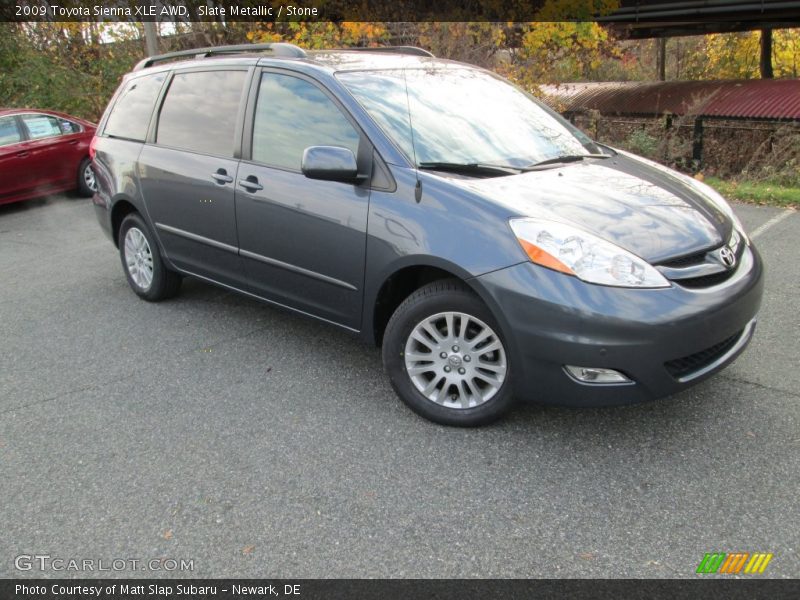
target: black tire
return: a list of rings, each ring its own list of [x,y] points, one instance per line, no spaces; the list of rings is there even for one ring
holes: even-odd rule
[[[77,175],[77,187],[80,195],[86,197],[92,197],[96,190],[96,179],[93,179],[95,188],[91,187],[85,176],[85,172],[88,168],[92,168],[90,158],[86,157],[81,161]]]
[[[485,425],[503,416],[513,406],[510,357],[498,325],[488,308],[466,285],[455,279],[435,281],[420,288],[403,301],[392,316],[385,331],[382,350],[384,366],[399,397],[416,413],[439,424],[465,427]],[[408,372],[405,359],[407,342],[411,344],[409,337],[422,322],[442,313],[462,313],[487,325],[501,345],[506,372],[502,383],[492,396],[477,406],[461,407],[448,407],[426,397],[413,381]],[[460,384],[449,384],[450,379],[443,379],[444,383],[438,386],[438,390],[455,403],[463,392]],[[460,359],[473,360],[467,354],[470,334],[462,331],[456,336],[464,336],[458,365],[477,367],[482,363],[461,364]],[[447,375],[431,373],[418,376],[418,380],[430,376],[428,382]],[[479,360],[480,353],[476,350],[473,355]],[[449,355],[445,367],[451,368]],[[444,387],[455,392],[452,397]],[[475,379],[470,385],[477,389]]]
[[[176,295],[180,288],[182,278],[179,274],[167,269],[160,255],[159,248],[149,228],[138,213],[131,213],[125,217],[120,226],[118,242],[122,266],[129,284],[136,294],[147,301],[158,301],[170,298]],[[143,235],[149,249],[149,257],[152,263],[152,277],[149,285],[143,285],[136,281],[126,258],[126,235],[134,228]],[[134,233],[132,237],[138,235]]]

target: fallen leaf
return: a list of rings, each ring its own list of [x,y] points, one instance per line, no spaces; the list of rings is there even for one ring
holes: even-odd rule
[[[247,555],[252,554],[252,553],[255,549],[256,545],[247,545],[249,546],[245,546],[242,550],[242,555]]]
[[[162,536],[165,540],[169,540],[173,538],[173,530],[171,529],[169,529],[162,534]]]
[[[749,431],[745,433],[748,437],[755,438],[756,436],[753,432]]]
[[[590,552],[587,552],[579,554],[579,557],[584,560],[594,560],[596,557],[596,555]]]

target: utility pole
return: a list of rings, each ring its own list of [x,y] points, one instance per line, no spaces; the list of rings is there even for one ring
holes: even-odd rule
[[[147,55],[152,56],[159,54],[158,32],[156,27],[156,23],[152,21],[143,21],[145,39]],[[150,0],[149,4],[152,5],[154,4],[153,0]]]
[[[659,81],[666,81],[666,37],[657,38],[657,68]]]
[[[772,54],[772,29],[761,29],[761,41],[760,48],[761,52],[760,57],[760,73],[762,79],[769,79],[773,78]]]
[[[159,54],[158,43],[158,35],[155,22],[149,21],[144,21],[143,23],[147,54],[149,56],[153,56]]]

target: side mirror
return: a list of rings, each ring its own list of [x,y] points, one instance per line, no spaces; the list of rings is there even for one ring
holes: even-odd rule
[[[311,179],[355,183],[360,180],[357,163],[354,153],[350,149],[334,146],[312,146],[305,149],[302,158],[301,169],[305,176]]]

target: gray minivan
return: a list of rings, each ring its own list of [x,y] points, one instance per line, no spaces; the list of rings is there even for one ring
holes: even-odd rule
[[[92,148],[98,190],[93,200],[101,225],[119,249],[125,275],[134,292],[146,300],[161,300],[177,294],[183,276],[191,276],[333,324],[382,347],[384,364],[396,392],[416,412],[438,423],[476,426],[498,418],[518,399],[578,406],[623,404],[669,395],[698,382],[728,365],[751,340],[764,286],[762,261],[727,202],[708,186],[662,166],[593,141],[541,103],[488,70],[436,58],[417,48],[307,52],[286,43],[193,50],[148,58],[125,77],[101,121]]]

